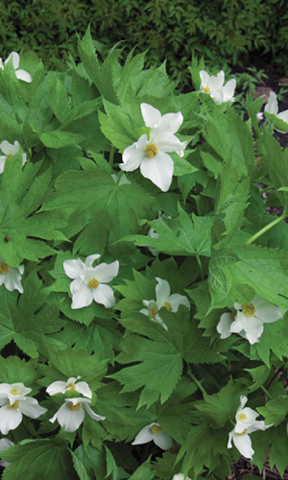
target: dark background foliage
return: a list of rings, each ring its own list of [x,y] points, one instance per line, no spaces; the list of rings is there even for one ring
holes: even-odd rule
[[[226,65],[238,71],[251,62],[255,64],[269,63],[279,68],[282,75],[288,73],[288,48],[287,44],[288,26],[287,0],[104,0],[2,0],[0,23],[1,57],[5,59],[12,50],[32,49],[50,66],[55,66],[57,59],[66,57],[69,51],[77,58],[77,33],[82,37],[90,21],[92,37],[97,40],[100,53],[122,40],[127,52],[135,46],[137,51],[147,50],[148,65],[163,62],[166,58],[169,73],[184,85],[190,82],[187,67],[191,62],[192,54],[205,56],[205,61],[213,66],[216,70]]]

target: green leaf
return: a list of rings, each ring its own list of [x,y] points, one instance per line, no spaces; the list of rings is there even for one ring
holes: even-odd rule
[[[64,480],[77,480],[78,478],[72,464],[72,460],[69,452],[66,447],[66,444],[55,440],[30,440],[26,441],[21,444],[13,446],[9,451],[1,453],[1,457],[6,461],[13,464],[4,470],[3,480],[14,480],[17,478],[24,478],[28,480],[38,480],[40,475],[43,480],[50,480],[51,476],[55,478],[60,478]]]
[[[265,154],[262,160],[268,171],[269,176],[271,180],[273,187],[277,190],[276,194],[280,199],[281,203],[283,207],[288,208],[288,196],[285,190],[288,186],[288,153],[287,149],[282,150],[281,146],[277,140],[273,136],[268,134],[268,132],[264,132],[263,136],[264,142]],[[277,164],[277,168],[275,168],[275,161]]]
[[[91,478],[88,474],[86,469],[84,465],[81,461],[73,451],[70,452],[72,457],[74,467],[78,475],[80,480],[91,480]]]
[[[149,459],[144,463],[130,476],[129,480],[152,480],[155,478],[155,474],[154,473],[151,469],[151,467]]]
[[[37,371],[37,365],[33,360],[27,361],[16,356],[11,356],[6,358],[0,357],[0,382],[7,383],[15,383],[19,382],[19,378],[21,378],[21,382],[25,384],[26,387],[28,387],[37,379],[39,375]]]
[[[46,147],[51,148],[57,149],[69,146],[78,144],[84,141],[85,137],[82,134],[59,130],[45,132],[39,135],[41,141]]]
[[[281,133],[284,133],[288,132],[288,124],[282,119],[278,117],[278,116],[266,111],[264,111],[264,115],[267,120],[271,123],[276,130],[281,131]]]
[[[258,407],[257,410],[260,414],[264,416],[265,420],[265,424],[268,425],[272,424],[276,426],[280,424],[286,417],[288,413],[288,397],[280,396],[271,400],[266,403],[264,407]]]

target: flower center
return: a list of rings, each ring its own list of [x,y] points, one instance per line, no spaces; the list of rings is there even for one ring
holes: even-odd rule
[[[203,91],[206,93],[208,93],[212,90],[207,86],[203,88]]]
[[[69,408],[71,411],[80,410],[82,406],[81,403],[78,403],[74,405],[72,402],[69,402]]]
[[[245,414],[241,413],[240,415],[239,413],[237,417],[239,421],[243,421],[247,419],[247,416]]]
[[[148,144],[145,149],[145,153],[146,157],[151,158],[155,157],[157,155],[158,151],[158,149],[155,143],[150,143],[152,144]]]
[[[75,383],[71,382],[65,386],[65,389],[77,390],[76,389]]]
[[[99,285],[99,281],[95,278],[91,279],[88,283],[88,286],[92,289],[94,289],[98,287]]]
[[[150,317],[155,318],[155,317],[157,313],[157,309],[155,307],[151,307],[150,309],[149,307],[149,315]]]
[[[0,264],[0,273],[4,275],[8,273],[9,271],[9,267],[7,263],[4,262]]]
[[[171,312],[173,309],[171,305],[167,300],[166,302],[164,302],[162,306],[167,308],[167,310]]]
[[[162,430],[161,426],[155,425],[154,425],[150,428],[150,432],[154,435],[158,435],[160,434]]]
[[[251,317],[255,315],[256,310],[253,304],[251,303],[249,304],[247,304],[243,305],[242,310],[246,317]]]
[[[11,404],[10,406],[10,403],[7,404],[7,407],[10,409],[18,409],[19,407],[19,401],[15,401],[12,406]]]
[[[19,393],[19,389],[18,388],[15,388],[11,389],[10,393],[13,395],[18,395]]]
[[[235,433],[236,436],[242,436],[246,435],[248,430],[246,429],[244,429],[244,431],[240,433]]]

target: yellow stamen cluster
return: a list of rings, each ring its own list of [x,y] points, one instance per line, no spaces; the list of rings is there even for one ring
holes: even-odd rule
[[[167,308],[168,311],[172,311],[173,309],[171,305],[168,301],[167,301],[163,303],[163,306]]]
[[[73,411],[80,410],[82,407],[81,403],[78,403],[74,405],[72,402],[69,402],[69,407],[70,411]]]
[[[247,419],[247,416],[245,414],[241,413],[242,414],[238,414],[237,417],[239,421],[243,421]]]
[[[8,273],[9,271],[9,267],[7,263],[4,262],[0,264],[0,273],[4,275]]]
[[[92,289],[94,289],[98,287],[99,285],[99,281],[95,278],[91,279],[88,283],[88,286]]]
[[[203,91],[206,93],[208,93],[212,90],[207,86],[203,88]]]
[[[150,143],[152,144],[148,144],[145,149],[145,153],[146,157],[151,158],[155,157],[158,153],[158,149],[155,143]]]
[[[237,436],[242,436],[246,435],[248,430],[246,429],[244,429],[244,431],[240,433],[237,433],[235,432],[236,437]]]
[[[162,430],[161,426],[153,425],[150,429],[151,433],[154,435],[158,435],[160,434]]]
[[[19,393],[19,389],[18,388],[15,388],[11,389],[10,393],[13,395],[18,395]]]
[[[256,310],[253,304],[251,303],[249,304],[247,304],[243,305],[242,310],[246,317],[251,317],[255,315]]]
[[[8,408],[11,409],[18,409],[19,407],[19,401],[15,401],[12,406],[9,402],[7,405]]]
[[[150,317],[155,318],[155,317],[157,314],[157,309],[155,307],[151,307],[150,309],[149,307],[149,315]]]
[[[65,386],[65,389],[77,390],[76,389],[75,383],[71,382]]]

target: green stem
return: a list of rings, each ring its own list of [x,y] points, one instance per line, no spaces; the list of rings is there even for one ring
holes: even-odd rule
[[[113,166],[114,160],[115,147],[112,144],[110,148],[109,160],[109,164],[112,166]]]
[[[204,281],[204,275],[203,266],[199,255],[196,255],[197,262],[200,269],[200,272],[201,280]]]
[[[262,391],[263,391],[270,400],[273,398],[266,388],[263,386],[261,386]]]
[[[283,220],[284,219],[286,218],[286,212],[282,212],[284,213],[279,217],[278,217],[273,221],[261,229],[248,240],[244,243],[247,245],[249,245],[252,243],[262,235],[268,231]]]
[[[187,365],[187,374],[193,381],[197,386],[199,389],[203,394],[203,396],[208,394],[207,393],[204,388],[201,384],[193,374],[191,371],[191,369],[190,365]]]

